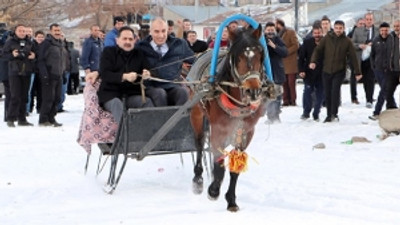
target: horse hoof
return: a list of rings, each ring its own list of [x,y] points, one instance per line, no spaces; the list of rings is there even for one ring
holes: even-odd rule
[[[228,205],[227,210],[231,212],[235,212],[239,211],[239,207],[235,204],[231,204],[233,205]]]
[[[220,193],[219,188],[215,188],[215,186],[213,189],[213,185],[210,185],[208,189],[208,198],[211,200],[217,200],[219,196]]]
[[[203,178],[201,177],[194,177],[193,180],[192,185],[192,189],[194,194],[201,194],[203,191]]]

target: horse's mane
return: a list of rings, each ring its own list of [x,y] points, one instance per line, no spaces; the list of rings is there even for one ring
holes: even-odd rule
[[[264,58],[264,52],[263,47],[259,41],[253,34],[254,30],[253,28],[249,28],[245,29],[238,28],[233,35],[236,36],[231,42],[228,53],[226,56],[226,60],[224,60],[224,65],[218,73],[216,77],[217,82],[220,81],[230,81],[232,80],[230,72],[231,70],[230,59],[232,59],[236,65],[239,59],[239,55],[243,54],[247,47],[256,47],[260,49],[262,56],[262,61]]]

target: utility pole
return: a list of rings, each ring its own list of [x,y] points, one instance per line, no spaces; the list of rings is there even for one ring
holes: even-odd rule
[[[294,2],[295,6],[295,19],[294,26],[295,26],[294,28],[296,32],[298,32],[299,18],[299,0],[295,0]]]

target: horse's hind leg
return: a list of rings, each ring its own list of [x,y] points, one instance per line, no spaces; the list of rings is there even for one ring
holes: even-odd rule
[[[239,210],[239,208],[237,204],[236,203],[236,194],[235,196],[237,182],[239,174],[238,173],[230,172],[230,182],[228,190],[226,194],[225,193],[225,198],[228,203],[227,210],[233,212],[235,212]]]
[[[203,189],[203,179],[202,175],[203,171],[202,160],[204,144],[204,119],[204,115],[199,105],[195,105],[192,109],[191,114],[191,123],[195,134],[196,154],[196,162],[194,168],[194,173],[195,175],[192,181],[192,187],[194,194],[198,194],[202,193]]]

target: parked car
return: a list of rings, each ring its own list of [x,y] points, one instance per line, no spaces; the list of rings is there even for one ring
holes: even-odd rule
[[[79,91],[80,92],[82,93],[86,83],[85,78],[85,72],[81,67],[79,70],[79,78],[80,82]]]

